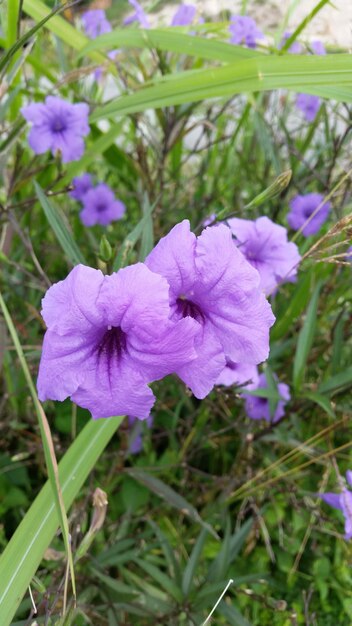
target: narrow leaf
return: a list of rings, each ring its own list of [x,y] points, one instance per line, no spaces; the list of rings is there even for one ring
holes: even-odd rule
[[[315,289],[308,307],[305,320],[302,328],[299,334],[293,368],[293,383],[295,388],[299,389],[302,383],[306,366],[308,356],[312,346],[316,327],[317,312],[321,283],[319,282]]]

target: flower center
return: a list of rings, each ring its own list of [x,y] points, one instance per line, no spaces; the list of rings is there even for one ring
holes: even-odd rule
[[[107,207],[105,203],[98,203],[95,207],[95,208],[98,213],[101,213],[105,211]]]
[[[103,358],[107,359],[109,365],[113,359],[119,361],[123,353],[126,349],[127,345],[127,338],[125,334],[120,327],[113,327],[108,327],[108,329],[103,336],[101,341],[97,349],[98,355],[98,359]]]
[[[65,130],[66,130],[67,126],[66,121],[62,119],[63,118],[58,116],[54,118],[51,123],[51,128],[52,132],[61,132]]]
[[[205,316],[203,312],[199,306],[190,300],[183,296],[180,296],[176,301],[176,309],[178,314],[183,318],[189,316],[199,322],[204,322]]]

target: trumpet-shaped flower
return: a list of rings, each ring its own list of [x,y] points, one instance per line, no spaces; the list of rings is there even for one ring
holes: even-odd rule
[[[177,10],[171,22],[171,26],[186,26],[192,24],[193,21],[196,14],[196,6],[189,4],[181,4]]]
[[[313,122],[320,108],[321,102],[320,97],[311,94],[299,93],[296,99],[296,106],[304,115],[305,119],[309,122]]]
[[[148,269],[144,264],[140,263],[122,269],[110,276],[104,276],[100,271],[81,265],[76,266],[64,280],[52,286],[44,296],[42,314],[48,329],[45,334],[37,384],[40,400],[52,399],[61,401],[70,396],[73,401],[90,411],[94,419],[125,414],[146,419],[154,402],[154,396],[147,384],[177,370],[196,357],[194,349],[194,338],[198,330],[193,319],[188,318],[175,322],[170,321],[169,288],[166,280]]]
[[[245,393],[241,394],[245,397],[245,409],[248,416],[252,419],[257,420],[264,419],[269,422],[275,423],[284,416],[286,403],[290,400],[290,393],[288,385],[284,383],[278,383],[276,377],[275,378],[277,385],[277,392],[280,397],[279,401],[278,401],[273,415],[271,416],[269,399],[267,397],[251,396]],[[252,385],[248,385],[247,389],[252,391],[255,390],[268,389],[268,383],[265,373],[259,375],[258,381]]]
[[[53,153],[53,157],[58,151],[61,155],[64,163],[80,159],[84,151],[84,142],[83,137],[87,135],[90,131],[88,120],[89,108],[87,104],[83,103],[72,104],[54,96],[48,96],[44,103],[32,103],[22,108],[21,112],[24,118],[33,124],[28,136],[28,140],[29,144],[36,154],[41,154],[49,150]]]
[[[337,509],[342,511],[345,519],[345,539],[350,540],[352,537],[352,491],[346,487],[339,493],[322,493],[318,494],[320,498],[324,500],[327,504]],[[352,471],[348,470],[346,473],[347,482],[350,487],[352,486]]]
[[[196,360],[178,369],[177,373],[198,398],[203,398],[209,393],[225,366],[228,359],[235,363],[256,364],[266,359],[269,351],[269,329],[275,320],[271,308],[259,287],[260,278],[258,273],[246,260],[233,244],[230,230],[222,224],[206,228],[198,238],[190,230],[189,220],[185,220],[172,229],[166,237],[162,238],[146,259],[146,263],[149,268],[165,277],[170,285],[170,302],[173,320],[194,319],[199,331],[196,338],[195,347],[198,356]]]
[[[120,200],[116,200],[114,193],[105,183],[100,183],[95,187],[88,190],[82,197],[83,209],[80,214],[80,218],[83,224],[88,227],[98,224],[105,226],[116,220],[121,219],[125,213],[126,207]]]
[[[110,22],[107,20],[106,15],[104,10],[96,9],[86,11],[82,15],[82,21],[85,33],[89,38],[94,39],[99,36],[103,34],[111,32],[112,28]]]
[[[287,221],[290,227],[296,230],[302,229],[302,234],[306,237],[317,233],[328,218],[331,207],[330,202],[323,202],[323,196],[318,193],[310,193],[303,195],[296,195],[290,202],[290,211],[287,216]],[[316,210],[320,207],[318,211]]]
[[[287,229],[275,223],[266,217],[261,217],[253,221],[236,218],[228,219],[228,224],[235,238],[235,243],[251,265],[256,268],[260,275],[262,288],[267,295],[273,293],[279,284],[287,281],[292,282],[296,280],[297,268],[301,258],[296,244],[287,242]]]
[[[82,202],[84,197],[89,190],[93,188],[92,178],[90,174],[86,173],[78,177],[74,177],[72,182],[73,184],[73,189],[70,193],[71,197],[76,200]]]
[[[150,28],[150,24],[148,18],[141,5],[137,0],[128,0],[129,4],[135,9],[135,12],[130,16],[124,19],[124,25],[128,25],[132,23],[138,21],[143,28]]]
[[[257,40],[263,38],[264,34],[258,28],[254,19],[248,16],[235,15],[231,17],[231,22],[229,28],[231,35],[230,43],[239,45],[244,44],[250,48],[255,48],[257,44]]]
[[[229,359],[227,359],[225,367],[220,374],[216,382],[217,385],[229,386],[234,385],[254,384],[255,385],[258,381],[258,371],[256,366],[247,364],[238,363],[234,363]]]

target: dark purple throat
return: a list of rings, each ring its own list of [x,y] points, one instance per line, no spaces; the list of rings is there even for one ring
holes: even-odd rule
[[[177,314],[184,318],[185,317],[191,317],[202,324],[205,320],[205,316],[201,308],[195,303],[181,296],[181,297],[177,298],[176,303],[176,308]]]
[[[127,344],[127,337],[120,327],[115,327],[113,326],[107,330],[103,336],[98,347],[97,354],[98,352],[98,359],[103,358],[107,361],[109,365],[113,362],[119,362],[123,354],[126,350]]]

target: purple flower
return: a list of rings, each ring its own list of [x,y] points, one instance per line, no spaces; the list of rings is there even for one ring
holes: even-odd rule
[[[145,420],[149,415],[155,397],[147,384],[175,371],[195,357],[194,340],[197,330],[194,320],[189,318],[174,322],[170,321],[169,288],[165,278],[151,272],[142,262],[122,269],[110,276],[104,276],[101,271],[81,265],[76,266],[65,279],[50,287],[42,302],[42,314],[48,329],[45,334],[37,384],[40,400],[63,400],[69,396],[74,402],[90,411],[94,419],[127,414]]]
[[[120,200],[116,200],[114,193],[106,184],[100,183],[95,187],[88,190],[82,197],[83,209],[80,213],[80,218],[83,224],[88,227],[98,224],[105,226],[116,220],[121,219],[125,212],[126,208],[124,204]]]
[[[299,42],[295,40],[288,49],[287,52],[291,53],[292,54],[299,54],[303,52],[303,47]],[[279,49],[282,49],[288,39],[291,37],[292,33],[290,32],[285,32],[278,46]]]
[[[310,46],[314,54],[321,55],[325,55],[326,53],[325,47],[324,46],[322,42],[318,40],[314,41],[313,41]]]
[[[310,193],[303,195],[296,195],[290,202],[290,211],[287,216],[287,220],[290,227],[295,230],[299,230],[302,229],[302,234],[306,237],[316,234],[327,219],[330,211],[331,206],[330,202],[323,203],[323,195],[316,193]],[[320,205],[319,211],[316,211]]]
[[[231,22],[229,28],[231,35],[230,43],[239,45],[244,44],[250,48],[256,48],[256,40],[264,37],[264,34],[258,29],[255,21],[251,17],[247,16],[233,15],[231,18]]]
[[[128,418],[129,425],[131,432],[129,439],[129,447],[128,449],[130,454],[138,454],[142,449],[142,442],[143,428],[144,424],[150,429],[153,424],[153,418],[150,414],[142,424],[139,420],[136,424],[137,418],[130,416]]]
[[[230,230],[222,224],[206,228],[198,238],[190,230],[189,220],[185,220],[172,229],[166,237],[162,238],[146,260],[147,267],[167,278],[170,288],[170,302],[173,320],[186,319],[190,318],[196,321],[198,329],[195,345],[198,357],[195,361],[180,368],[177,373],[198,398],[203,398],[209,393],[229,359],[235,363],[256,364],[266,359],[269,351],[269,329],[275,320],[270,307],[259,287],[259,276],[233,244]]]
[[[54,157],[57,152],[60,152],[64,163],[80,159],[84,151],[84,144],[83,137],[87,135],[90,131],[88,120],[89,108],[87,104],[83,103],[72,104],[54,96],[47,96],[45,103],[32,103],[22,108],[21,113],[25,119],[33,124],[28,136],[28,140],[29,144],[36,154],[41,154],[50,149]]]
[[[82,17],[81,17],[85,33],[89,38],[94,39],[99,36],[103,34],[111,32],[112,28],[110,23],[106,17],[105,11],[97,9],[98,10],[89,10],[82,14]]]
[[[250,396],[244,393],[242,394],[245,398],[245,409],[248,416],[252,419],[257,420],[264,419],[269,422],[275,423],[284,416],[286,403],[290,400],[290,393],[288,385],[284,383],[278,383],[275,376],[275,380],[277,384],[277,392],[281,399],[277,403],[273,417],[270,413],[270,408],[269,399],[265,397],[254,396]],[[253,385],[248,385],[247,389],[253,391],[262,389],[264,390],[268,389],[268,383],[265,374],[260,374],[257,382]]]
[[[296,244],[287,242],[287,229],[275,223],[266,217],[260,217],[254,221],[234,218],[228,220],[228,224],[235,238],[235,243],[251,265],[256,268],[260,275],[262,288],[267,296],[275,291],[278,285],[287,281],[292,282],[296,281],[297,267],[301,258]]]
[[[352,263],[352,246],[350,246],[347,250],[345,260],[346,261],[350,263]]]
[[[298,93],[296,100],[296,107],[302,111],[306,120],[309,122],[313,122],[319,110],[321,102],[320,98],[318,96],[302,93]]]
[[[345,539],[352,539],[352,494],[351,490],[347,488],[343,488],[341,493],[321,493],[317,495],[322,499],[329,505],[336,509],[341,510],[344,516],[345,520]],[[346,473],[346,477],[348,485],[352,487],[352,471],[348,470]]]
[[[78,177],[73,178],[73,189],[69,195],[74,199],[81,202],[88,191],[93,188],[92,178],[90,174],[86,173]]]
[[[189,4],[181,4],[177,10],[171,22],[171,26],[186,26],[192,24],[193,21],[196,14],[196,6]]]
[[[124,19],[124,25],[128,25],[136,21],[140,23],[143,28],[150,28],[150,24],[147,16],[139,2],[136,0],[128,0],[129,4],[135,8],[135,13],[128,17]]]
[[[246,383],[257,384],[258,380],[258,371],[256,366],[254,365],[235,363],[228,359],[225,367],[220,374],[216,382],[217,385],[231,386],[232,385],[243,385]]]

